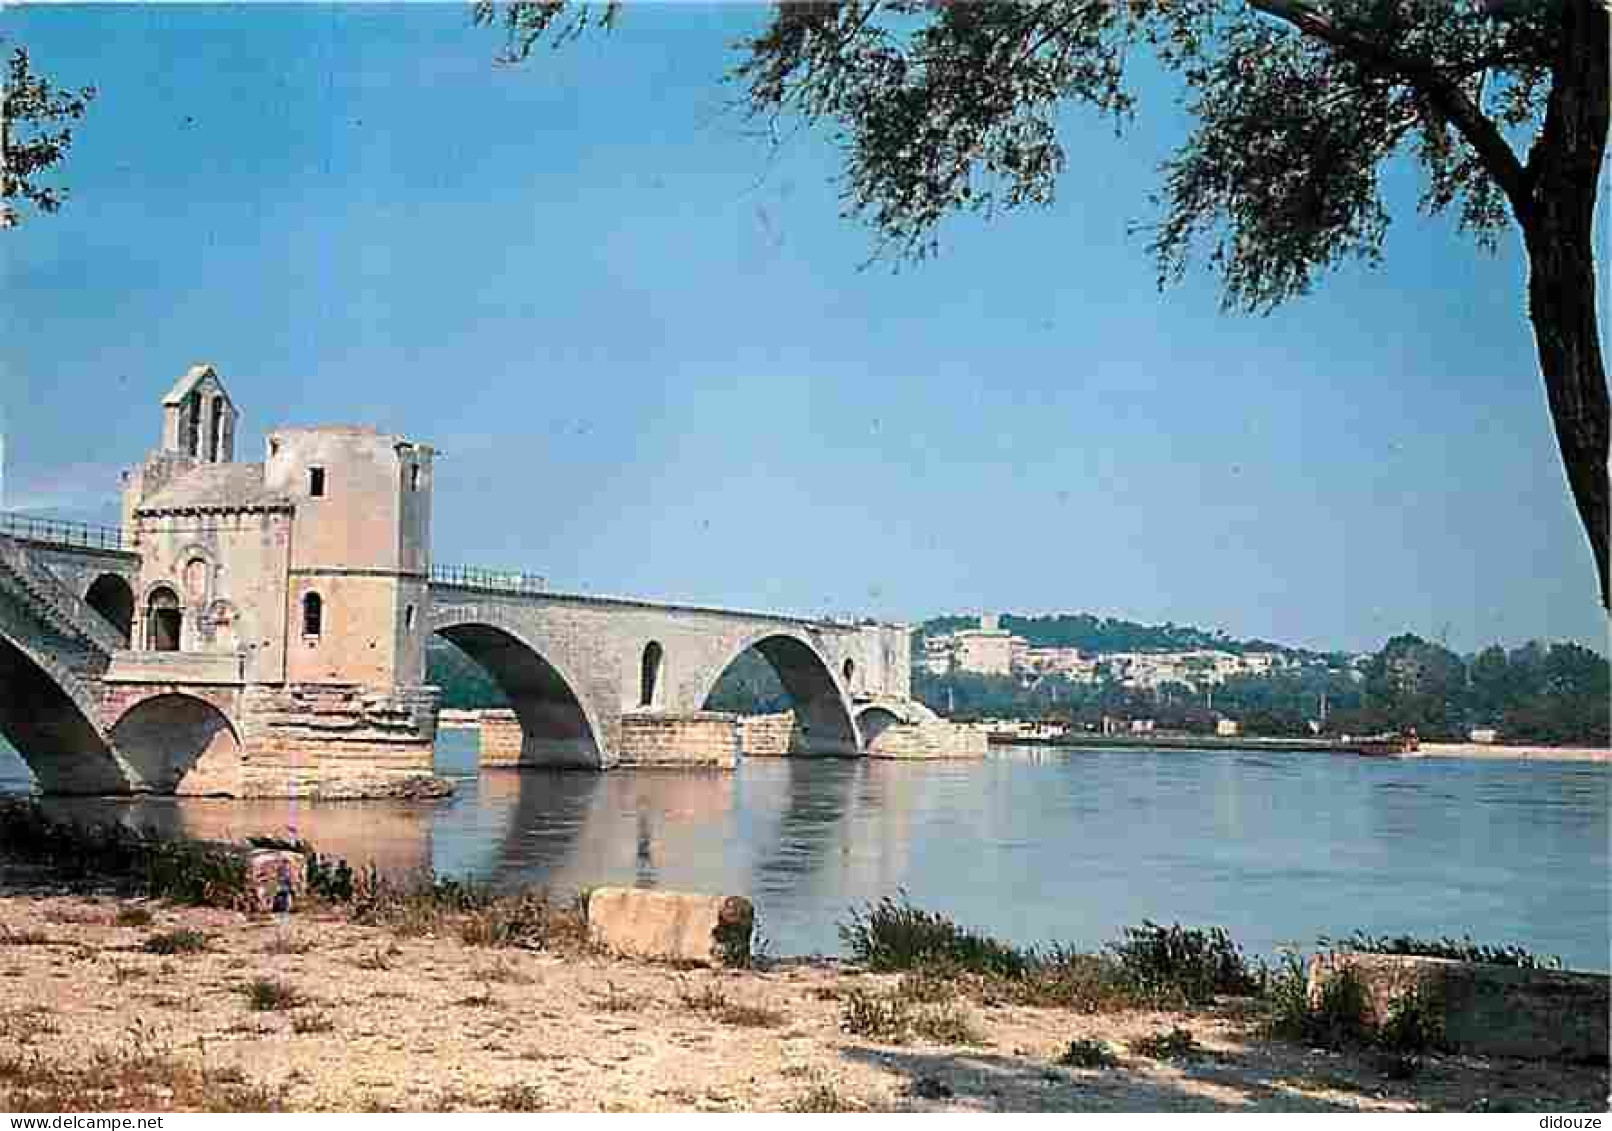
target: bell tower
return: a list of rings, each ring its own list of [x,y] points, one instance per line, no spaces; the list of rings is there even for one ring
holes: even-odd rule
[[[191,367],[178,381],[163,400],[162,452],[208,464],[233,462],[235,429],[239,414],[211,364],[199,364]]]

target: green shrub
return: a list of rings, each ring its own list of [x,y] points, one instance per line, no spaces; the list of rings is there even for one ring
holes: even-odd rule
[[[1128,1043],[1128,1047],[1133,1053],[1153,1059],[1164,1060],[1179,1060],[1190,1059],[1201,1054],[1203,1050],[1190,1030],[1180,1027],[1174,1027],[1167,1033],[1157,1033],[1134,1039]]]
[[[785,1110],[792,1113],[839,1113],[860,1112],[866,1109],[842,1096],[830,1085],[821,1084],[786,1105]]]
[[[969,1014],[954,1000],[938,1004],[921,1007],[912,1014],[910,1024],[911,1032],[921,1039],[936,1044],[960,1046],[977,1046],[985,1043],[984,1035]]]
[[[50,817],[35,800],[0,799],[0,850],[12,857],[46,862],[55,874],[70,882],[106,877],[122,883],[149,897],[169,898],[183,903],[223,906],[237,906],[246,895],[246,870],[243,855],[227,845],[173,839],[151,831],[110,822],[90,824]]]
[[[300,1035],[328,1033],[334,1030],[335,1024],[328,1014],[321,1011],[314,1010],[297,1013],[293,1016],[292,1023],[293,1032]]]
[[[1442,1010],[1435,999],[1426,990],[1414,990],[1394,1000],[1390,1006],[1388,1015],[1376,1035],[1377,1043],[1390,1052],[1400,1054],[1417,1054],[1445,1047],[1445,1037]]]
[[[1114,1066],[1118,1062],[1105,1041],[1083,1038],[1072,1041],[1064,1053],[1057,1058],[1056,1063],[1064,1066],[1088,1069],[1100,1069]]]
[[[250,1009],[261,1012],[284,1011],[296,1008],[304,1003],[302,995],[286,983],[273,979],[260,977],[246,984],[243,988]]]
[[[1083,953],[1056,944],[1047,950],[1033,953],[1031,962],[1021,977],[990,982],[991,993],[1019,1005],[1043,1008],[1060,1008],[1085,1013],[1113,1012],[1134,1008],[1141,1004],[1136,989],[1119,962],[1111,956]]]
[[[182,928],[153,935],[144,940],[143,948],[146,952],[161,955],[171,955],[206,951],[210,945],[209,938],[205,933],[192,929]]]
[[[1269,1035],[1321,1048],[1335,1050],[1368,1044],[1374,1036],[1368,1021],[1369,1002],[1364,985],[1352,969],[1345,968],[1336,972],[1323,983],[1318,998],[1312,1001],[1309,993],[1305,962],[1302,955],[1289,951],[1283,957],[1282,965],[1267,979],[1266,994],[1268,1017],[1265,1028]]]
[[[914,907],[902,891],[897,899],[886,897],[859,910],[852,909],[849,920],[839,925],[839,936],[855,960],[878,972],[902,971],[939,961],[973,973],[1017,977],[1031,964],[1030,955],[985,934],[962,927],[943,915]]]
[[[509,1112],[536,1112],[545,1110],[541,1091],[536,1085],[526,1084],[512,1084],[505,1087],[497,1096],[497,1106],[500,1111]]]
[[[902,974],[895,992],[900,997],[915,1004],[937,1004],[951,1001],[957,996],[960,982],[964,979],[963,973],[948,963],[941,962],[933,965],[910,970]]]
[[[141,927],[148,926],[153,920],[152,913],[146,908],[138,906],[126,906],[119,909],[114,920],[115,925],[122,927]]]
[[[1409,935],[1374,936],[1359,930],[1341,940],[1320,939],[1322,948],[1378,954],[1429,957],[1530,969],[1561,969],[1561,958],[1554,956],[1539,956],[1520,946],[1501,944],[1477,944],[1469,935],[1457,940],[1446,936],[1434,940]]]
[[[907,1037],[910,1015],[906,1003],[899,998],[885,996],[858,988],[848,990],[841,1001],[840,1026],[845,1033],[891,1043],[902,1043]]]
[[[1259,981],[1248,966],[1240,950],[1223,928],[1190,929],[1174,923],[1168,927],[1146,920],[1140,927],[1125,928],[1123,940],[1108,947],[1139,994],[1160,1003],[1207,1004],[1218,994],[1247,994],[1259,989]]]

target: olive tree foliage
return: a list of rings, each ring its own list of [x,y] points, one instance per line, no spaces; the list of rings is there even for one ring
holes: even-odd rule
[[[61,90],[31,70],[28,51],[14,46],[5,64],[4,84],[0,102],[0,228],[15,227],[23,218],[17,203],[29,205],[43,214],[57,212],[66,197],[66,191],[43,182],[41,177],[63,160],[72,142],[71,122],[82,118],[97,92],[89,86],[76,91]]]
[[[1421,211],[1446,214],[1482,248],[1492,250],[1511,224],[1520,229],[1529,264],[1528,311],[1564,468],[1596,562],[1603,606],[1608,594],[1608,396],[1597,321],[1591,228],[1609,116],[1607,0],[1028,0],[1019,3],[924,0],[836,0],[774,5],[763,30],[735,46],[740,56],[730,72],[749,113],[772,124],[791,118],[827,128],[844,153],[843,199],[846,213],[871,226],[881,255],[920,259],[936,252],[940,221],[960,211],[996,212],[1049,203],[1069,162],[1056,126],[1066,106],[1084,107],[1123,128],[1136,110],[1127,67],[1144,50],[1177,76],[1194,126],[1163,169],[1155,219],[1143,227],[1163,287],[1199,258],[1220,278],[1226,307],[1261,313],[1310,291],[1324,274],[1349,261],[1379,262],[1390,217],[1379,183],[1385,162],[1403,156],[1421,167]],[[619,19],[621,4],[482,0],[476,21],[504,29],[506,60],[526,60],[543,41],[556,44]]]

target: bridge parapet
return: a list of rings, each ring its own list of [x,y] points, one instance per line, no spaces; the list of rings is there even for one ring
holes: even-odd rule
[[[469,590],[502,593],[547,593],[547,583],[544,577],[517,571],[504,571],[460,565],[433,565],[430,571],[431,583]]]
[[[12,512],[0,512],[0,533],[21,541],[33,542],[45,545],[92,549],[134,551],[134,545],[121,528],[30,515]]]

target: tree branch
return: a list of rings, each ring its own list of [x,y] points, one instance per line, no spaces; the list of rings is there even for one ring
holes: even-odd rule
[[[1500,131],[1462,89],[1458,83],[1427,60],[1405,55],[1341,27],[1304,0],[1247,0],[1254,9],[1285,22],[1303,34],[1324,43],[1363,66],[1399,77],[1427,97],[1456,127],[1520,213],[1528,209],[1530,176]]]

